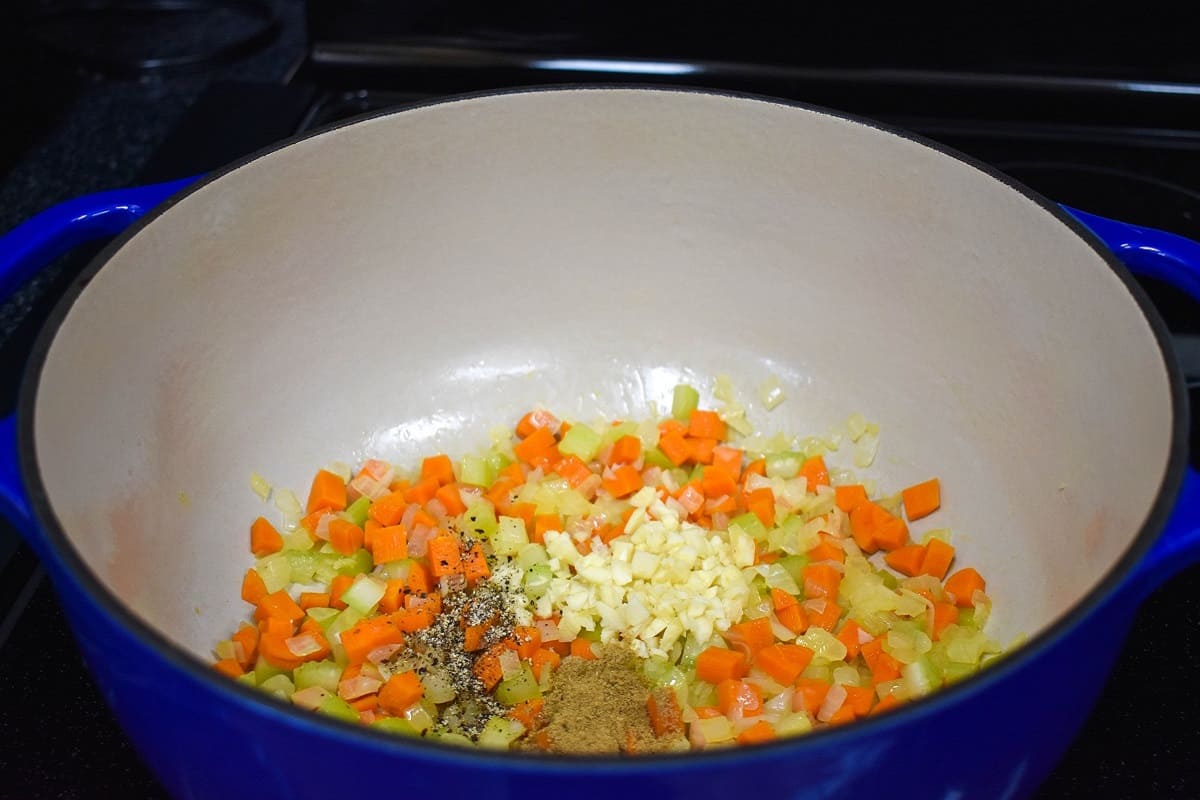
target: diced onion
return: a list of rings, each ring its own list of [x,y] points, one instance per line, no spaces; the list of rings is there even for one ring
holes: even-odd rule
[[[335,519],[335,515],[330,513],[325,513],[319,519],[316,528],[313,533],[317,538],[328,541],[330,537],[329,529],[331,522]]]
[[[844,686],[836,684],[829,689],[821,706],[817,714],[817,719],[823,722],[828,722],[836,712],[840,710],[847,698],[848,694]]]
[[[539,631],[542,642],[554,642],[559,641],[559,632],[557,624],[553,619],[540,619],[535,621],[534,625]]]
[[[386,644],[378,647],[370,651],[367,656],[367,661],[378,666],[384,663],[404,646],[400,644]]]
[[[269,498],[271,491],[271,486],[267,480],[257,472],[252,472],[250,476],[250,487],[264,502]]]
[[[302,658],[320,652],[322,648],[313,635],[306,633],[291,637],[285,640],[286,647],[296,658]]]
[[[314,685],[298,691],[294,692],[291,699],[293,704],[309,710],[316,710],[325,700],[331,696],[331,693],[323,687]]]
[[[378,691],[383,683],[378,679],[361,675],[338,682],[338,695],[347,700],[353,700]]]
[[[515,650],[505,649],[499,656],[499,663],[504,680],[513,677],[521,672],[521,664],[520,657]]]

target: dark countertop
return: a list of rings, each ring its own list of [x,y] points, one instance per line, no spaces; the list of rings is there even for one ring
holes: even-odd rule
[[[16,98],[39,124],[22,130],[19,121],[0,142],[0,230],[5,230],[43,208],[73,196],[134,183],[155,151],[211,81],[232,79],[281,83],[303,53],[303,8],[300,0],[271,0],[285,22],[280,37],[269,48],[245,61],[218,69],[135,79],[103,79],[49,64],[46,54],[0,46],[0,97]],[[1200,568],[1192,567],[1154,594],[1136,617],[1135,632],[1083,734],[1038,796],[1048,798],[1200,797],[1200,778],[1192,765],[1196,726],[1200,716],[1200,695],[1190,690],[1190,665],[1200,662]],[[114,796],[154,796],[144,767],[99,700],[94,685],[73,680],[78,652],[66,637],[49,648],[34,634],[41,629],[65,627],[47,580],[34,587],[29,610],[0,651],[0,695],[8,699],[0,711],[0,741],[22,743],[20,750],[0,747],[0,796],[76,798]],[[0,348],[55,279],[52,269],[0,307]],[[59,735],[64,728],[83,731],[102,747],[79,748],[72,737]],[[26,76],[45,66],[47,86],[28,86]],[[22,760],[19,770],[5,761],[18,753]],[[21,106],[5,113],[22,114]]]

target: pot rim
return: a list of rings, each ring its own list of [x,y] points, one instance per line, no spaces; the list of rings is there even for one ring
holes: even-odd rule
[[[1184,477],[1188,443],[1188,403],[1181,370],[1171,353],[1168,327],[1130,272],[1098,238],[1055,203],[976,158],[901,128],[812,104],[753,93],[698,87],[646,84],[584,83],[523,86],[442,96],[359,115],[289,137],[213,171],[145,215],[97,254],[60,297],[37,336],[24,370],[18,404],[18,445],[20,470],[36,520],[62,577],[69,579],[104,614],[145,647],[201,685],[244,709],[317,735],[342,735],[352,742],[460,767],[497,768],[546,775],[563,771],[601,770],[608,774],[643,774],[665,768],[707,767],[769,758],[816,743],[825,746],[883,732],[947,709],[1014,676],[1067,637],[1077,625],[1092,614],[1130,577],[1169,519]],[[1116,274],[1142,311],[1156,339],[1168,379],[1172,410],[1170,447],[1164,477],[1144,523],[1122,555],[1082,598],[1038,633],[984,669],[966,679],[882,715],[752,747],[626,757],[598,755],[555,755],[477,749],[401,737],[310,712],[224,677],[132,613],[97,577],[68,539],[51,506],[37,466],[33,426],[40,376],[56,333],[87,284],[128,241],[182,199],[239,168],[299,142],[349,126],[417,109],[495,96],[612,90],[707,95],[784,106],[831,117],[915,142],[972,167],[1026,197],[1082,238]]]

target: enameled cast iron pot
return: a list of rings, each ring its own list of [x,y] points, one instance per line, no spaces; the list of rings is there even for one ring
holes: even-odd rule
[[[6,289],[67,243],[117,229],[172,194],[108,248],[72,287],[45,328],[27,367],[18,415],[3,424],[2,510],[26,535],[50,574],[102,693],[158,778],[177,797],[369,797],[401,788],[411,797],[741,797],[826,797],[887,792],[904,797],[1017,797],[1030,792],[1062,753],[1096,697],[1141,598],[1200,552],[1200,485],[1185,473],[1186,397],[1160,321],[1118,258],[1197,293],[1200,247],[1180,238],[1067,212],[964,157],[873,124],[772,100],[681,90],[574,88],[472,96],[372,117],[292,141],[182,190],[183,184],[91,197],[28,222],[0,243]],[[937,474],[946,499],[935,524],[954,529],[961,562],[981,568],[996,606],[989,632],[1005,643],[1024,633],[1028,642],[981,675],[897,712],[832,731],[754,748],[636,759],[560,759],[468,751],[390,737],[302,712],[221,677],[210,668],[210,648],[246,615],[237,587],[248,562],[246,525],[265,509],[246,486],[251,470],[300,490],[320,464],[372,455],[403,462],[437,449],[460,454],[537,402],[573,416],[639,416],[681,379],[705,386],[724,372],[748,393],[771,373],[787,385],[788,401],[758,422],[789,432],[820,432],[858,410],[882,425],[882,448],[870,475],[893,489]]]

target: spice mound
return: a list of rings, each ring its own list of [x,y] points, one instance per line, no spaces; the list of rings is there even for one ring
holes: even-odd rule
[[[584,754],[648,753],[687,750],[689,746],[683,735],[683,725],[677,701],[671,689],[652,689],[644,677],[639,657],[623,645],[610,644],[596,647],[597,658],[587,659],[574,656],[565,658],[555,673],[534,733],[526,747],[559,753]]]

